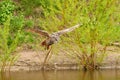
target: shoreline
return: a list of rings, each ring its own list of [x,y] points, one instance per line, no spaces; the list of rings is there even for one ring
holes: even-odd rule
[[[52,70],[57,70],[55,71],[59,70],[57,71],[68,70],[83,70],[83,67],[81,65],[77,64],[47,64],[43,67],[45,68],[43,69],[41,64],[41,66],[11,66],[10,69],[10,71],[8,67],[5,67],[5,71],[17,72],[22,71],[39,71],[44,70],[47,71]],[[99,69],[97,70],[120,70],[120,65],[116,66],[117,65],[106,66],[108,65],[104,66],[99,66]]]

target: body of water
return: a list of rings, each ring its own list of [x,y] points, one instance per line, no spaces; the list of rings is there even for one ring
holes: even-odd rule
[[[71,70],[57,71],[53,70],[55,71],[36,71],[20,72],[12,72],[8,73],[10,72],[1,73],[0,78],[0,80],[120,80],[120,70],[107,70],[91,71],[85,71]]]

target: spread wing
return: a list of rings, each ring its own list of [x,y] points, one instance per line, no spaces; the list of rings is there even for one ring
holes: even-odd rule
[[[67,29],[66,29],[53,33],[54,34],[60,35],[65,33],[70,32],[79,27],[81,25],[79,24],[78,24],[74,26]]]
[[[50,36],[49,33],[43,30],[35,29],[30,29],[26,31],[33,32],[34,32],[44,36],[49,37]]]

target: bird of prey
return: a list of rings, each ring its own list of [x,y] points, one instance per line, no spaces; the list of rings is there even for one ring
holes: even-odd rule
[[[42,30],[36,29],[30,29],[30,31],[34,32],[47,37],[44,41],[43,40],[41,44],[43,47],[44,45],[47,50],[48,50],[51,45],[58,42],[59,39],[61,35],[65,33],[70,32],[79,27],[81,25],[79,24],[78,24],[74,26],[60,31],[52,33],[53,34],[49,34],[48,32]]]

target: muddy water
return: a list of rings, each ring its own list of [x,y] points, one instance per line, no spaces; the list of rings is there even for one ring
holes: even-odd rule
[[[11,72],[1,73],[0,78],[0,80],[120,80],[120,70],[108,70],[92,71],[85,71],[87,72],[83,71],[76,71],[70,70],[67,70],[63,71],[39,71],[25,72],[21,71],[23,72]]]

